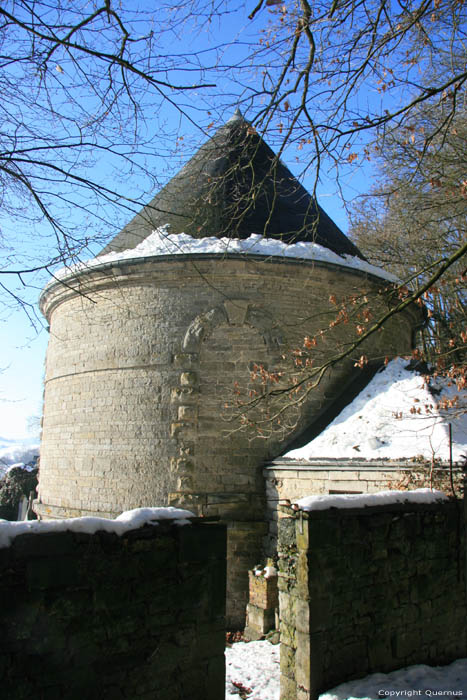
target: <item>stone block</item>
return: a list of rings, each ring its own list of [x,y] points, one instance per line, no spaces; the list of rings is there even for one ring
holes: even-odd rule
[[[176,482],[176,486],[177,490],[185,491],[189,491],[189,490],[194,488],[194,480],[192,475],[185,474],[177,477]]]
[[[189,386],[178,386],[171,389],[170,395],[170,399],[171,403],[176,403],[186,401],[194,401],[196,398],[196,393],[194,388]]]
[[[203,634],[198,628],[195,632],[197,640],[196,647],[194,651],[194,658],[198,663],[205,659],[209,661],[217,656],[222,658],[225,648],[225,628],[217,629],[217,630],[211,625],[205,625],[206,630]]]
[[[305,633],[297,631],[297,646],[295,656],[295,679],[298,686],[304,689],[309,690],[312,684],[311,675],[311,639],[313,639],[308,631]],[[314,640],[313,649],[313,664],[317,663],[317,656],[319,653],[316,642]]]
[[[219,700],[225,693],[225,656],[222,648],[222,653],[218,656],[213,658],[209,661],[207,671],[205,683],[205,689],[204,694],[200,694],[199,700]],[[223,634],[223,647],[225,644],[225,634]],[[192,686],[189,691],[192,692]]]
[[[172,471],[180,473],[192,473],[195,468],[195,463],[193,459],[184,458],[180,457],[178,458],[171,458],[170,462],[171,470]]]
[[[211,559],[215,559],[224,560],[226,552],[226,530],[225,526],[218,523],[210,523],[205,526],[200,528],[195,525],[188,527],[181,527],[179,533],[179,539],[180,555],[183,561],[191,562],[198,561],[202,562]]]
[[[280,654],[280,664],[281,674],[288,678],[295,680],[295,650],[281,641]]]
[[[310,633],[312,629],[318,629],[315,627],[317,620],[317,610],[319,610],[319,601],[314,599],[310,601],[301,597],[297,597],[294,609],[295,613],[296,627],[298,632],[306,634]]]
[[[370,672],[391,670],[392,649],[391,644],[390,635],[381,630],[381,634],[374,638],[368,648],[369,670]]]
[[[270,631],[275,629],[275,609],[264,609],[253,604],[249,603],[247,606],[246,627],[244,632],[244,636],[251,641],[262,639]]]
[[[232,300],[225,300],[224,305],[225,311],[227,315],[229,323],[232,325],[243,325],[245,321],[245,317],[247,313],[248,307],[248,300],[240,299],[236,299]]]
[[[397,659],[403,659],[410,658],[411,654],[418,649],[420,642],[420,630],[411,630],[413,631],[402,632],[397,635],[393,644],[394,653]]]
[[[208,505],[230,504],[245,503],[250,501],[249,494],[245,493],[237,492],[233,493],[207,493],[207,501]]]
[[[274,609],[278,607],[278,597],[277,576],[266,577],[262,575],[257,576],[254,571],[249,571],[249,599],[251,604],[264,610]]]
[[[168,505],[175,507],[186,508],[184,509],[190,510],[196,513],[201,510],[206,503],[206,496],[202,494],[198,494],[179,492],[175,492],[173,493],[169,493],[168,500]]]
[[[13,541],[12,546],[12,550],[14,554],[20,557],[35,557],[57,556],[72,551],[74,543],[74,535],[70,532],[63,532],[59,533],[45,533],[40,537],[29,533],[17,536]]]
[[[227,521],[237,520],[242,517],[254,519],[253,518],[257,517],[258,512],[256,508],[249,503],[234,502],[232,503],[223,503],[212,507],[216,508],[216,512],[223,520]],[[207,507],[211,509],[211,506]]]
[[[289,678],[283,674],[281,674],[280,683],[280,700],[297,700],[297,687],[295,679]]]
[[[180,405],[178,408],[178,416],[179,420],[195,421],[197,418],[198,410],[197,406],[191,405]]]
[[[286,623],[282,618],[280,624],[281,644],[284,644],[292,649],[296,649],[297,645],[296,633],[296,629],[294,625]]]
[[[198,384],[198,374],[195,372],[182,372],[180,376],[180,384],[183,388],[184,386],[193,387]]]
[[[189,437],[193,435],[193,431],[192,427],[190,423],[185,421],[179,421],[177,422],[172,422],[170,425],[170,433],[171,437],[175,437],[179,438],[181,436],[187,436]]]
[[[173,363],[175,367],[182,369],[189,369],[196,365],[198,361],[198,357],[197,353],[180,353],[173,356]]]
[[[74,585],[79,586],[83,580],[83,573],[78,562],[74,556],[68,555],[69,556],[62,555],[60,558],[60,567],[55,570],[51,565],[51,558],[46,558],[30,559],[27,563],[27,583],[29,590],[33,591],[37,589],[51,589],[58,588]]]
[[[279,590],[279,602],[280,620],[286,623],[291,625],[295,625],[296,621],[296,606],[299,598],[281,590]]]

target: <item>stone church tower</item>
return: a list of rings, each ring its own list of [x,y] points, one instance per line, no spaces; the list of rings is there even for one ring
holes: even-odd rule
[[[113,517],[123,511],[142,506],[178,505],[205,516],[216,515],[228,523],[228,625],[242,626],[247,599],[248,569],[261,560],[262,539],[265,535],[263,463],[279,455],[344,392],[360,369],[354,368],[355,358],[346,359],[328,373],[300,408],[290,428],[265,439],[227,422],[225,404],[232,399],[234,382],[247,389],[254,364],[278,369],[293,348],[303,347],[303,337],[316,335],[335,315],[329,296],[378,294],[388,281],[354,268],[332,262],[226,252],[124,257],[71,272],[63,280],[50,282],[41,295],[41,308],[50,325],[50,340],[47,355],[39,495],[35,510],[42,519],[94,515]],[[337,254],[363,257],[239,113],[234,115],[102,252],[132,250],[158,227],[169,223],[169,233],[186,233],[198,239],[207,236],[246,238],[255,232],[287,243],[314,242]],[[410,310],[377,335],[370,354],[376,358],[410,351],[416,313]],[[346,341],[343,323],[316,348],[317,362],[325,359]]]

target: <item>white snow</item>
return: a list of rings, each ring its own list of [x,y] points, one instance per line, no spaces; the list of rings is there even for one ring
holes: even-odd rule
[[[383,698],[438,697],[467,697],[467,659],[462,659],[442,667],[430,667],[426,665],[415,665],[386,674],[380,673],[373,674],[361,679],[345,683],[322,694],[319,700],[379,700]],[[280,688],[279,645],[272,645],[267,641],[245,643],[236,643],[230,648],[226,648],[226,700],[240,699],[238,689],[233,685],[234,681],[252,690],[251,694],[247,695],[248,700],[279,700]]]
[[[326,510],[330,508],[355,508],[400,503],[434,503],[447,500],[447,495],[440,491],[425,488],[409,491],[402,491],[392,490],[382,491],[371,494],[353,494],[310,496],[304,497],[296,501],[301,510],[307,511],[322,510]]]
[[[456,388],[445,381],[437,380],[437,388],[441,393],[434,395],[426,385],[423,377],[412,371],[406,370],[408,359],[398,358],[388,364],[321,434],[305,446],[286,453],[285,458],[306,460],[316,458],[405,459],[421,457],[427,460],[434,458],[443,461],[449,461],[449,421],[452,425],[453,449],[453,461],[458,462],[463,460],[463,455],[467,455],[467,391],[458,391],[458,409],[446,410],[437,407],[443,399],[452,399],[456,393]]]
[[[291,258],[316,261],[321,261],[359,270],[395,283],[398,279],[389,273],[354,256],[346,255],[342,256],[319,244],[308,242],[300,242],[288,244],[253,233],[246,239],[207,237],[196,239],[187,234],[169,234],[167,225],[157,229],[137,246],[134,248],[119,252],[114,252],[99,256],[68,268],[62,268],[54,276],[60,279],[98,265],[126,260],[167,255],[216,253],[225,255],[232,254],[256,254],[270,257]]]
[[[264,576],[265,579],[272,578],[277,576],[277,569],[273,566],[264,566],[266,567],[257,566],[254,570],[255,576],[259,577],[260,576]]]
[[[21,440],[9,439],[0,437],[0,478],[10,468],[16,466],[23,467],[39,455],[39,445],[38,441],[34,439],[28,440],[27,439]]]
[[[171,520],[177,525],[186,525],[191,523],[190,518],[196,517],[193,513],[187,510],[169,507],[161,508],[140,508],[124,512],[113,520],[99,517],[84,516],[84,517],[59,520],[41,521],[10,521],[0,520],[0,548],[8,547],[16,536],[28,533],[43,533],[69,531],[93,534],[99,531],[112,532],[120,536],[129,530],[133,530],[147,524],[156,525],[162,520]]]
[[[380,673],[373,674],[359,680],[344,683],[320,696],[320,700],[380,700],[384,698],[425,697],[467,697],[467,659],[460,659],[447,666],[439,667],[432,667],[425,665],[415,665],[386,674]]]
[[[239,642],[226,649],[226,689],[225,700],[239,699],[239,688],[233,683],[241,683],[243,687],[252,689],[252,693],[247,695],[248,700],[279,700],[280,688],[280,645],[273,645],[267,641],[263,642]]]

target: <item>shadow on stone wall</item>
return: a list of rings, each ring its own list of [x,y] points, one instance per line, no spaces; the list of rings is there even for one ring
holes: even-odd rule
[[[76,700],[164,699],[171,700],[219,700],[225,693],[224,646],[226,539],[225,525],[196,521],[180,527],[167,522],[130,531],[121,536],[104,531],[91,535],[78,532],[31,533],[17,536],[10,546],[0,549],[0,695],[3,700]]]
[[[281,506],[283,518],[279,520],[279,591],[281,646],[281,700],[316,700],[320,693],[346,681],[376,672],[387,672],[414,664],[446,664],[467,655],[464,516],[462,501],[436,504],[399,504],[349,509],[331,509],[306,513]]]

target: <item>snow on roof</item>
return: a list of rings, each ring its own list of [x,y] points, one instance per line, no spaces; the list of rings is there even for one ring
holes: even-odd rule
[[[331,263],[353,269],[376,276],[391,282],[397,282],[397,277],[357,257],[346,254],[340,255],[325,247],[316,243],[302,241],[291,244],[284,243],[279,240],[265,237],[259,234],[252,234],[246,239],[224,237],[222,238],[213,237],[194,238],[187,234],[168,234],[168,225],[157,229],[137,246],[120,252],[111,252],[67,268],[63,268],[55,274],[55,278],[61,279],[96,266],[126,260],[167,255],[220,254],[224,255],[235,254],[252,254],[278,258],[291,258]]]
[[[297,504],[301,510],[306,511],[326,510],[332,508],[344,509],[393,504],[398,503],[436,503],[447,500],[447,495],[440,491],[425,488],[409,491],[402,491],[392,490],[382,491],[371,494],[351,494],[310,496],[304,497],[296,501]]]
[[[238,113],[219,129],[196,152],[182,168],[153,198],[105,247],[100,253],[118,252],[133,248],[149,236],[156,229],[167,224],[171,225],[170,233],[177,234],[186,233],[198,239],[207,235],[219,238],[223,236],[245,239],[255,232],[289,243],[300,241],[315,242],[337,253],[364,258],[356,246],[344,234],[268,145],[252,125]]]
[[[398,358],[388,364],[386,368],[378,373],[367,386],[335,419],[323,432],[308,444],[285,454],[285,458],[295,460],[307,460],[317,458],[412,459],[421,457],[426,460],[436,459],[442,461],[449,461],[449,421],[452,426],[452,454],[454,463],[462,461],[467,453],[467,394],[465,390],[459,392],[444,380],[437,379],[429,389],[423,376],[406,369],[408,359]],[[437,407],[443,399],[453,399],[457,393],[459,410],[443,410]]]
[[[68,531],[93,534],[99,531],[111,532],[121,536],[128,531],[140,528],[145,525],[156,525],[163,520],[171,520],[176,525],[186,525],[191,523],[190,518],[196,517],[193,513],[187,510],[170,507],[162,507],[158,508],[140,508],[124,512],[113,520],[104,518],[87,516],[78,518],[44,521],[12,521],[0,520],[0,548],[8,547],[16,536],[31,533],[41,534]]]

